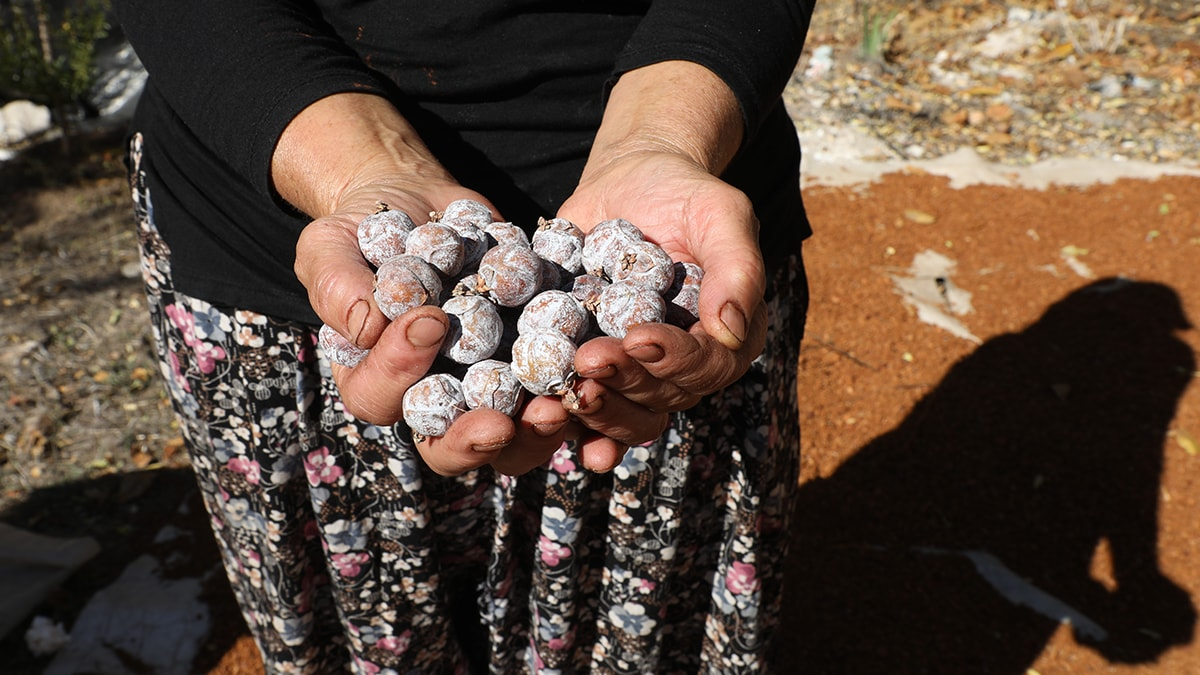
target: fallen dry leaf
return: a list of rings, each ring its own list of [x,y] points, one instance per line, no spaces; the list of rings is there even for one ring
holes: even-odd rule
[[[178,456],[182,457],[185,452],[185,444],[182,436],[175,436],[164,443],[162,450],[163,462],[169,462]]]
[[[987,118],[997,122],[1004,122],[1009,120],[1013,117],[1014,113],[1013,109],[1007,105],[1002,103],[998,103],[987,106],[985,113]]]
[[[997,86],[983,85],[968,88],[962,92],[965,96],[975,97],[996,96],[1003,93],[1003,89]]]
[[[27,457],[34,459],[39,459],[44,455],[50,444],[49,438],[53,435],[54,425],[53,419],[43,410],[37,410],[24,419],[21,431],[18,437],[16,445],[18,452]]]
[[[968,112],[964,109],[957,109],[955,110],[949,110],[943,113],[940,118],[943,123],[950,126],[959,127],[967,125],[968,121]]]
[[[1073,54],[1075,50],[1073,45],[1070,43],[1065,43],[1057,46],[1047,52],[1044,61],[1055,61],[1063,59]]]
[[[154,455],[147,449],[143,443],[139,442],[135,442],[130,449],[131,463],[137,468],[142,469],[147,467],[155,461]]]
[[[1007,145],[1011,143],[1013,139],[1011,135],[1007,133],[993,132],[985,134],[983,140],[986,145],[994,147]]]
[[[1200,455],[1200,445],[1195,438],[1186,431],[1182,430],[1178,430],[1174,432],[1174,436],[1177,443],[1186,453],[1192,456]]]
[[[920,224],[931,224],[936,222],[936,217],[929,213],[915,209],[906,209],[904,212],[904,217],[913,222]]]

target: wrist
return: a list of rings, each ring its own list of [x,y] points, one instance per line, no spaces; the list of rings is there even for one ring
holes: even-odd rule
[[[314,219],[339,211],[344,196],[363,185],[384,184],[422,192],[421,185],[446,186],[456,183],[423,143],[416,131],[387,100],[371,94],[341,93],[320,99],[302,110],[284,129],[272,157],[271,174],[274,187],[282,198]]]
[[[626,72],[613,87],[588,163],[589,168],[604,166],[618,159],[639,153],[667,153],[679,155],[691,161],[710,174],[720,175],[740,146],[743,135],[743,121],[739,104],[728,86],[710,70],[697,64],[684,61],[665,61]]]

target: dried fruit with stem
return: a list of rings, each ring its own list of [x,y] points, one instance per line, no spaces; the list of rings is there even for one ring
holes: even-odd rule
[[[452,202],[442,211],[431,214],[431,219],[437,221],[468,221],[481,228],[494,221],[493,216],[489,208],[482,203],[471,199],[460,199]]]
[[[616,218],[600,222],[586,234],[583,248],[581,252],[581,260],[586,273],[598,276],[605,276],[605,262],[614,255],[613,249],[618,249],[630,243],[644,239],[643,233],[631,222],[622,218]]]
[[[526,389],[536,395],[562,395],[569,391],[575,380],[574,360],[576,349],[575,343],[558,331],[551,329],[542,329],[518,335],[512,346],[512,371]]]
[[[616,281],[606,287],[600,296],[595,316],[599,327],[607,335],[623,339],[631,327],[647,323],[662,323],[665,317],[665,302],[660,294],[630,281]]]
[[[374,297],[382,313],[390,320],[394,320],[410,309],[426,304],[436,304],[442,290],[442,284],[437,270],[424,260],[414,255],[404,254],[386,259],[376,271]]]
[[[431,222],[416,227],[408,234],[405,245],[407,253],[421,258],[432,265],[443,276],[455,276],[462,268],[466,257],[462,238],[454,228],[444,224]]]
[[[628,243],[620,247],[611,247],[604,263],[604,272],[613,282],[628,280],[660,294],[668,290],[674,278],[673,260],[659,245],[647,240],[642,240]]]
[[[494,304],[480,295],[460,295],[449,298],[442,306],[449,321],[449,328],[442,344],[441,353],[457,363],[469,365],[492,356],[499,345],[503,334],[503,324],[502,319]]]
[[[377,267],[388,258],[405,253],[405,244],[408,235],[416,226],[409,216],[402,211],[390,209],[387,204],[379,201],[377,211],[369,215],[359,222],[357,229],[357,237],[360,250],[369,262]]]
[[[515,415],[523,398],[524,389],[520,381],[513,372],[510,363],[496,359],[485,359],[471,365],[462,378],[463,395],[468,406],[471,410],[485,408],[492,409],[509,416]]]
[[[500,244],[490,249],[481,259],[478,271],[484,292],[496,303],[506,307],[518,307],[528,301],[539,289],[542,277],[542,259],[533,252],[531,248],[515,244]]]
[[[584,232],[573,223],[563,218],[546,219],[542,218],[531,239],[531,248],[541,257],[556,264],[571,276],[578,275],[583,271],[582,252],[585,239]]]
[[[427,437],[443,437],[454,421],[468,410],[460,381],[452,375],[445,373],[433,373],[423,378],[407,389],[402,399],[403,417],[405,422],[418,442]]]
[[[589,314],[571,294],[560,290],[547,290],[539,293],[525,304],[518,319],[517,326],[519,334],[545,329],[557,330],[578,345],[586,337],[589,326]]]

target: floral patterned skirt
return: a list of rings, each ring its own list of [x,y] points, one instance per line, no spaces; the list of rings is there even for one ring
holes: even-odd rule
[[[482,468],[458,477],[441,477],[427,469],[408,438],[346,414],[312,327],[187,296],[173,290],[169,249],[158,234],[140,162],[142,138],[135,134],[131,147],[132,186],[150,313],[166,385],[181,425],[230,582],[269,673],[525,673],[728,673],[766,671],[781,598],[782,571],[799,462],[796,367],[807,296],[798,256],[778,273],[770,300],[771,329],[765,351],[740,381],[674,418],[661,439],[629,450],[620,466],[606,475],[582,470],[571,445],[564,445],[547,465],[515,479]]]

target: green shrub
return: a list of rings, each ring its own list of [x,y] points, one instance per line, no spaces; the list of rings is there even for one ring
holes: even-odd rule
[[[856,3],[861,22],[862,32],[860,47],[860,54],[866,61],[880,62],[884,60],[888,39],[888,31],[897,14],[895,10],[884,12],[870,4],[870,0],[861,0]]]
[[[95,44],[107,34],[109,27],[107,21],[108,0],[82,0],[71,3],[60,14],[51,11],[45,0],[10,0],[0,5],[0,92],[13,99],[26,99],[47,106],[58,124],[65,125],[81,111],[86,94],[96,81]]]

